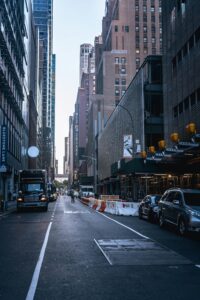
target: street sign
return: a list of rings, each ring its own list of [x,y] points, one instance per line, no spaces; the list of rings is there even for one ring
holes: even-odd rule
[[[7,127],[6,125],[2,125],[1,128],[1,154],[0,163],[3,167],[4,166],[7,164],[7,154],[8,138],[8,132]]]

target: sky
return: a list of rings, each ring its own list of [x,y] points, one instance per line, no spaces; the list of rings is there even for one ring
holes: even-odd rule
[[[53,51],[56,55],[56,130],[55,128],[56,159],[58,159],[59,167],[59,173],[63,173],[64,138],[68,136],[69,130],[69,116],[73,114],[79,83],[79,59],[80,45],[84,43],[91,43],[93,46],[95,36],[101,35],[102,29],[102,20],[105,10],[105,0],[54,0],[53,33]]]

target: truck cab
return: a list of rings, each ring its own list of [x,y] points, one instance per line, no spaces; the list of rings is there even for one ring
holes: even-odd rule
[[[23,170],[19,171],[19,188],[17,200],[17,210],[19,211],[23,209],[24,208],[35,208],[39,207],[45,211],[47,211],[48,207],[47,183],[47,175],[45,170],[29,169],[31,170]]]

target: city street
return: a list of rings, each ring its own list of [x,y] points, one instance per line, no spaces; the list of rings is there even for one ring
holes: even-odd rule
[[[119,300],[123,299],[146,300],[158,299],[169,300],[199,299],[200,267],[200,235],[192,234],[182,238],[171,228],[160,229],[158,225],[150,223],[137,217],[114,216],[97,212],[84,205],[78,199],[72,204],[69,196],[60,196],[57,201],[49,204],[48,212],[33,211],[19,212],[13,212],[5,216],[0,216],[1,243],[0,252],[0,300],[47,299],[85,299]]]

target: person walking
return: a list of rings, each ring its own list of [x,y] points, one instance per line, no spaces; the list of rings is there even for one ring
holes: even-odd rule
[[[70,197],[71,195],[71,203],[74,203],[75,202],[74,191],[72,189],[71,193]]]

